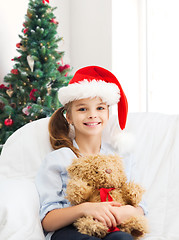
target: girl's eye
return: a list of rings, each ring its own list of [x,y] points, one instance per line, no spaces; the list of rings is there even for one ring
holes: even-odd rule
[[[86,111],[86,108],[81,108],[77,111]]]
[[[98,107],[97,110],[104,110],[104,107]]]

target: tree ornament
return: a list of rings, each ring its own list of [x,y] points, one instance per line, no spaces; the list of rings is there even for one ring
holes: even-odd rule
[[[31,19],[33,14],[28,10],[27,9],[27,14],[28,18],[30,18]]]
[[[0,125],[0,130],[2,128],[3,124],[1,122]]]
[[[9,89],[9,87],[7,87],[3,84],[1,84],[0,87],[0,89]]]
[[[45,2],[49,3],[49,0],[42,0],[42,3],[45,4]]]
[[[16,46],[18,48],[20,48],[21,44],[22,43],[17,43]]]
[[[46,11],[48,14],[51,13],[51,9],[49,7]]]
[[[70,68],[70,65],[68,64],[63,65],[65,66],[59,66],[58,69],[59,72],[63,72],[65,70]]]
[[[7,89],[6,92],[9,97],[12,97],[13,93],[13,90],[11,89]]]
[[[37,103],[40,104],[41,104],[42,100],[41,101],[41,97],[38,97],[37,99]]]
[[[58,21],[57,21],[53,18],[49,21],[55,24],[58,24]]]
[[[47,88],[47,92],[50,96],[51,92],[51,88],[52,90],[51,86],[48,86]]]
[[[22,51],[26,51],[26,47],[23,46],[22,43],[18,43],[17,42],[16,47],[21,49]]]
[[[27,116],[31,115],[30,114],[29,109],[33,108],[30,106],[28,106],[24,108],[23,107],[22,112]]]
[[[23,31],[25,35],[28,31],[28,28],[26,28],[23,30]]]
[[[12,126],[13,125],[13,121],[9,115],[9,118],[5,119],[4,124],[7,126]]]
[[[31,70],[31,72],[33,72],[34,66],[34,60],[32,56],[30,55],[27,56],[27,61],[29,66]]]
[[[28,49],[25,47],[24,47],[21,43],[20,45],[20,49],[24,52]]]
[[[11,72],[12,74],[17,75],[18,75],[18,69],[12,69]]]
[[[35,102],[36,98],[34,95],[35,92],[39,90],[36,89],[32,89],[29,95],[30,96],[30,100],[31,100],[33,99]]]
[[[27,22],[26,20],[23,24],[23,27],[26,27]]]

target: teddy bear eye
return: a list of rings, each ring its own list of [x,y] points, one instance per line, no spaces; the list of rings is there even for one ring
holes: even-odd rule
[[[96,174],[98,174],[98,171],[95,171]]]

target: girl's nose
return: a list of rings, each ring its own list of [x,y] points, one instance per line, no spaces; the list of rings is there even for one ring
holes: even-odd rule
[[[96,118],[96,116],[94,115],[89,115],[88,118],[91,119]]]
[[[95,111],[90,111],[88,117],[90,119],[96,118],[97,116]]]

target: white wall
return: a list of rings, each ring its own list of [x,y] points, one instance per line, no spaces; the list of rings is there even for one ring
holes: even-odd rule
[[[71,61],[73,66],[75,70],[83,66],[90,65],[99,65],[111,69],[112,65],[112,11],[111,0],[70,0],[71,5],[70,8],[70,18],[71,50]]]
[[[138,0],[113,0],[112,5],[112,51],[113,59],[112,70],[113,72],[119,80],[128,99],[129,105],[129,111],[136,111],[141,110],[140,102],[141,103],[140,89],[139,60],[140,62],[139,47],[139,39],[140,41],[139,34],[139,9]]]
[[[59,43],[59,49],[65,51],[64,62],[70,64],[73,68],[73,72],[82,66],[95,64],[103,66],[109,69],[111,68],[111,0],[50,0],[50,5],[58,7],[57,8],[54,13],[59,23],[58,30],[59,36],[65,39]],[[0,83],[2,83],[5,75],[10,72],[13,66],[12,58],[20,54],[16,51],[16,45],[20,40],[17,34],[21,34],[22,25],[25,20],[25,15],[27,11],[29,0],[15,0],[17,1],[9,0],[0,0],[0,30],[1,34],[0,43]]]

